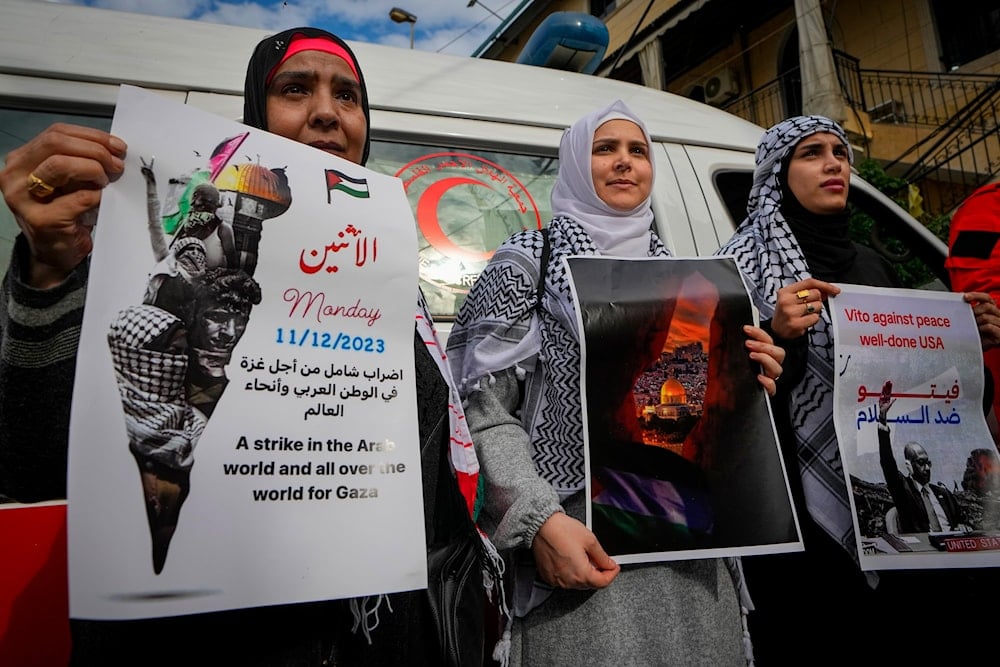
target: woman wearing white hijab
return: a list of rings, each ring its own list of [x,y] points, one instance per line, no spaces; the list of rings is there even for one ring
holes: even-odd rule
[[[513,550],[511,662],[515,664],[685,664],[744,665],[751,655],[741,613],[748,604],[735,560],[708,559],[621,567],[610,558],[584,523],[585,487],[579,334],[563,256],[598,255],[629,257],[668,256],[669,252],[652,230],[650,198],[654,174],[650,138],[644,124],[619,100],[581,119],[564,133],[559,150],[559,174],[551,196],[554,217],[548,228],[551,252],[544,275],[539,277],[544,235],[536,230],[517,233],[500,247],[470,292],[449,337],[448,355],[464,401],[485,484],[485,503],[481,521],[499,548]],[[763,331],[749,326],[751,358],[763,366],[759,382],[771,393],[784,354]],[[540,303],[536,303],[540,279],[545,283]]]

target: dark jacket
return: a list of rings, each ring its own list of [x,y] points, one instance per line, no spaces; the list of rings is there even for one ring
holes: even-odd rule
[[[927,533],[930,529],[930,523],[918,485],[911,477],[902,475],[898,470],[891,448],[891,439],[888,430],[878,428],[880,462],[886,482],[897,510],[900,530],[905,533]],[[963,521],[961,511],[952,493],[946,488],[938,484],[928,483],[929,487],[944,510],[950,526],[941,526],[945,530],[957,530]]]

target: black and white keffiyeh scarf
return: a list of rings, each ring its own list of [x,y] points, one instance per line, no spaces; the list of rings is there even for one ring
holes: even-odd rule
[[[631,211],[619,211],[602,202],[595,191],[590,167],[594,133],[604,122],[624,118],[639,126],[650,142],[644,123],[619,100],[607,107],[582,118],[564,133],[560,146],[559,175],[552,194],[554,218],[549,225],[550,254],[545,277],[539,277],[543,240],[540,230],[520,232],[503,243],[476,282],[459,313],[448,340],[448,358],[463,399],[489,381],[491,374],[511,368],[526,382],[520,419],[532,442],[534,463],[539,473],[563,498],[585,486],[580,369],[580,347],[575,308],[572,300],[568,272],[562,258],[575,255],[656,256],[670,255],[663,244],[651,231],[652,213],[648,198]],[[545,285],[541,303],[536,309],[537,287],[542,278]]]
[[[474,286],[448,338],[448,357],[463,397],[480,388],[492,373],[515,367],[519,379],[527,380],[520,419],[532,442],[532,458],[539,473],[563,498],[585,486],[580,368],[581,357],[575,307],[571,295],[568,272],[562,257],[601,254],[588,234],[573,218],[557,217],[549,224],[551,250],[541,305],[536,311],[535,303],[543,241],[540,230],[521,232],[508,239],[497,251]],[[670,255],[658,238],[651,235],[646,256]]]
[[[193,464],[195,447],[205,426],[205,418],[188,404],[185,394],[185,378],[188,367],[188,356],[185,350],[172,344],[177,334],[186,332],[186,325],[175,315],[153,305],[132,305],[121,311],[109,327],[108,342],[123,409],[130,450],[140,459],[151,459],[175,470],[190,470]]]
[[[567,265],[562,258],[577,255],[596,255],[626,257],[665,257],[671,254],[652,230],[653,217],[649,197],[632,211],[620,212],[604,204],[596,194],[590,169],[594,133],[601,124],[613,119],[627,119],[639,126],[652,146],[645,124],[619,101],[578,121],[564,133],[560,146],[559,176],[552,192],[553,218],[548,227],[550,253],[544,277],[539,275],[544,242],[542,232],[533,230],[517,233],[500,246],[475,284],[460,311],[448,340],[448,358],[463,400],[491,379],[492,374],[511,369],[525,382],[519,419],[532,444],[532,460],[541,478],[550,483],[562,500],[585,487],[585,472],[580,339]],[[738,559],[726,558],[725,563],[732,576],[744,613],[752,606]],[[525,612],[551,592],[550,587],[536,597],[540,585],[536,580],[528,589],[515,591],[516,605]],[[537,303],[539,281],[544,281],[541,302]]]
[[[782,184],[780,180],[783,164],[799,142],[807,136],[825,132],[837,135],[847,144],[851,165],[855,158],[844,130],[832,120],[819,116],[798,116],[783,121],[765,132],[757,148],[753,183],[747,204],[748,218],[743,221],[732,238],[717,251],[717,255],[732,255],[749,283],[763,320],[773,317],[778,288],[812,276],[801,246],[782,213]],[[810,330],[806,373],[799,385],[790,394],[790,410],[804,495],[809,515],[856,559],[857,555],[848,491],[843,473],[833,419],[834,348],[831,321],[827,309],[822,309],[819,322]]]

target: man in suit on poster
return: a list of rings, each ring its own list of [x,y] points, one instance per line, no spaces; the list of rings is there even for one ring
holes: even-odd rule
[[[887,421],[888,410],[896,402],[891,393],[893,382],[887,381],[884,385],[879,399],[878,432],[880,465],[898,515],[899,531],[903,533],[922,533],[961,530],[963,522],[962,513],[952,493],[944,486],[930,482],[932,464],[923,446],[916,442],[909,442],[904,447],[904,457],[908,475],[900,474],[892,452],[890,430]]]

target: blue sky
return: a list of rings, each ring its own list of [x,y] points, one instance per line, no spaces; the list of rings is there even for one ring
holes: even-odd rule
[[[326,29],[346,39],[384,44],[406,48],[410,46],[410,23],[394,23],[389,17],[390,8],[398,7],[417,17],[414,27],[414,45],[416,49],[469,56],[501,23],[500,17],[505,17],[521,4],[521,0],[488,0],[468,8],[468,0],[119,0],[58,0],[70,4],[78,4],[125,11],[257,28],[276,31],[302,25],[310,25]]]

